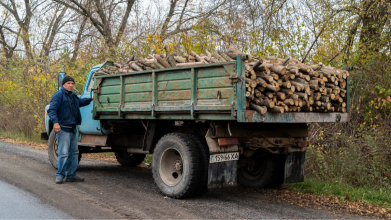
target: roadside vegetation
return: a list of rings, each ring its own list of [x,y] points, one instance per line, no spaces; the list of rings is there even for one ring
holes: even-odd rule
[[[230,46],[235,46],[247,53],[259,56],[294,57],[304,62],[322,63],[340,68],[350,68],[350,123],[311,124],[310,147],[306,155],[305,183],[286,185],[290,190],[337,196],[349,201],[363,201],[391,208],[391,43],[390,38],[391,2],[376,0],[335,1],[303,0],[296,1],[274,0],[247,0],[243,1],[221,0],[210,3],[183,0],[163,1],[87,1],[73,0],[69,1],[55,0],[0,0],[0,137],[39,142],[40,133],[44,131],[44,110],[52,95],[57,89],[57,72],[65,71],[76,79],[76,90],[82,91],[86,74],[91,67],[107,60],[126,62],[131,54],[145,56],[151,53],[164,53],[165,49],[180,54],[187,53],[192,50],[200,54],[207,51],[224,50]]]

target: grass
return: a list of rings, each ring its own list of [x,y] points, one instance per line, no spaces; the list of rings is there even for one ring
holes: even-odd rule
[[[377,189],[370,187],[366,186],[358,188],[359,187],[354,187],[342,182],[338,182],[322,181],[311,179],[307,179],[301,183],[296,183],[287,185],[288,189],[301,192],[318,194],[319,195],[332,195],[336,196],[345,200],[365,202],[371,203],[386,207],[391,209],[391,189]]]
[[[47,142],[47,140],[41,140],[39,135],[36,135],[28,136],[22,133],[17,133],[13,132],[1,131],[0,129],[0,138],[5,138],[12,139],[18,141],[25,141],[38,143],[42,144],[46,144]]]

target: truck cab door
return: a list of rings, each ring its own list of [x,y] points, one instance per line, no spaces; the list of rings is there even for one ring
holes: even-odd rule
[[[88,105],[80,108],[82,123],[78,127],[79,134],[98,135],[102,135],[100,123],[100,120],[94,120],[92,116],[93,106],[93,102],[92,102]],[[79,98],[91,98],[92,96],[92,89],[94,81],[93,79],[94,73],[98,68],[94,68],[92,69],[91,69],[86,82],[85,87],[82,94]]]

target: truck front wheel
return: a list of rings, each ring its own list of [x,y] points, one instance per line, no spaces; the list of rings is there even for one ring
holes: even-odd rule
[[[238,181],[241,185],[245,187],[264,188],[269,187],[273,185],[274,179],[273,175],[277,168],[277,165],[275,160],[272,159],[275,158],[271,155],[267,155],[260,158],[252,159],[251,165],[244,166],[238,169],[237,175]]]
[[[144,154],[132,154],[122,151],[118,151],[120,152],[115,152],[115,155],[117,160],[122,166],[129,167],[135,167],[137,166],[143,162],[146,155]]]
[[[196,145],[192,138],[185,134],[175,133],[165,135],[161,138],[156,146],[153,156],[152,169],[155,182],[157,186],[164,195],[174,198],[182,198],[189,197],[196,193],[199,187],[201,187],[203,167],[202,162],[202,157],[200,149]]]
[[[48,142],[48,152],[49,160],[53,167],[56,169],[58,168],[58,145],[56,136],[54,131],[52,130],[50,133],[50,134]],[[81,155],[80,150],[79,153],[78,160],[80,163],[81,157],[82,153]]]

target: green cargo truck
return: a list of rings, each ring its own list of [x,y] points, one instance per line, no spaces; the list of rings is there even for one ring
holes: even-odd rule
[[[89,73],[82,96],[89,96],[94,93],[93,104],[82,111],[83,123],[78,127],[80,153],[112,151],[116,155],[118,162],[125,166],[137,166],[142,162],[146,154],[153,154],[152,168],[153,176],[156,184],[163,194],[175,198],[181,198],[200,195],[212,188],[239,184],[248,187],[270,187],[288,183],[304,181],[304,169],[305,153],[308,147],[308,124],[319,122],[345,122],[349,120],[349,113],[328,113],[306,112],[268,113],[261,115],[255,111],[246,109],[245,63],[240,58],[236,61],[190,66],[111,75],[93,76],[97,70],[114,64],[109,62],[94,68]],[[56,162],[56,145],[55,137],[51,131],[51,122],[47,118],[47,132],[49,136],[49,156],[54,166]]]

